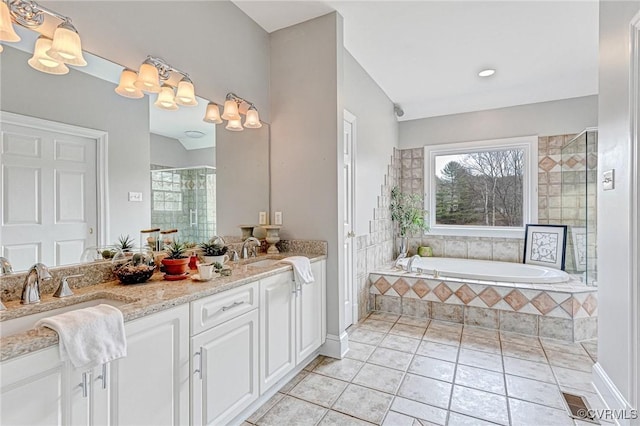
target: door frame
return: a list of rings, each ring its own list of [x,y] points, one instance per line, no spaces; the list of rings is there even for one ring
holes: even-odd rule
[[[637,407],[640,402],[640,385],[638,377],[640,370],[640,289],[633,284],[640,281],[640,265],[636,262],[640,255],[640,128],[640,75],[640,12],[630,22],[630,32],[631,50],[629,91],[630,97],[630,144],[631,152],[629,165],[631,176],[630,191],[631,211],[630,266],[629,277],[631,309],[630,323],[631,327],[631,337],[630,375],[631,379],[629,403]]]
[[[350,221],[353,233],[355,234],[356,225],[355,221],[356,217],[356,195],[357,185],[355,184],[356,172],[357,136],[357,117],[345,108],[343,114],[343,120],[351,124],[352,131],[351,138],[351,172],[352,176],[351,185],[351,216]],[[351,280],[352,284],[351,288],[352,324],[357,324],[359,312],[358,313],[359,302],[358,297],[359,291],[359,284],[357,281],[357,234],[352,237],[351,251],[350,255],[352,268],[351,275]]]
[[[96,140],[96,197],[97,226],[96,240],[99,247],[108,244],[109,226],[108,165],[108,133],[105,131],[81,127],[77,126],[5,111],[0,111],[0,125],[4,123],[59,133],[83,137]]]

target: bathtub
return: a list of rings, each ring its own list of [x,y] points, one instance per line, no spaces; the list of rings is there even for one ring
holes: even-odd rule
[[[533,265],[505,262],[467,259],[430,257],[423,257],[414,259],[411,272],[420,272],[433,275],[436,270],[440,277],[469,279],[502,282],[513,283],[549,284],[568,282],[571,277],[564,271]],[[398,264],[405,268],[409,259],[399,259]]]

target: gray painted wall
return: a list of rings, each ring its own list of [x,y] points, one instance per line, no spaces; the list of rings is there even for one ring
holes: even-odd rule
[[[489,110],[443,116],[400,122],[399,129],[399,147],[403,149],[443,143],[494,139],[530,135],[544,136],[577,133],[588,127],[598,126],[598,96],[582,97]]]
[[[629,241],[632,234],[630,227],[631,191],[632,174],[630,161],[632,150],[630,138],[629,83],[630,59],[630,21],[640,10],[640,1],[600,1],[599,100],[599,126],[598,167],[600,172],[615,168],[615,190],[603,191],[598,187],[598,282],[598,362],[623,396],[633,406],[638,407],[638,365],[634,378],[632,371],[633,360],[631,350],[633,329],[631,321],[638,321],[632,315],[634,303],[637,309],[638,283],[630,282],[630,265],[639,260],[631,258]],[[633,285],[635,287],[636,301],[631,298]]]
[[[0,58],[2,69],[0,76],[1,86],[0,109],[6,111],[44,119],[108,132],[109,213],[110,227],[109,243],[114,242],[120,234],[128,234],[136,238],[140,230],[148,227],[150,220],[150,189],[149,170],[150,158],[148,102],[137,102],[115,95],[112,84],[72,69],[68,75],[54,76],[37,71],[26,65],[30,55],[5,45]],[[128,202],[128,191],[143,192],[143,202]]]
[[[343,96],[345,109],[356,116],[356,139],[355,196],[355,231],[357,235],[369,234],[369,221],[374,218],[374,209],[377,205],[377,200],[381,193],[381,187],[384,183],[384,177],[390,164],[393,153],[393,148],[398,146],[398,123],[393,111],[393,103],[369,75],[348,51],[344,50],[344,77]]]
[[[272,167],[272,211],[283,211],[282,237],[325,240],[328,244],[327,277],[327,333],[338,337],[344,330],[344,314],[340,301],[344,300],[341,287],[343,266],[341,256],[343,236],[342,223],[342,168],[339,164],[343,149],[342,122],[342,105],[339,95],[342,91],[342,64],[343,50],[342,19],[338,14],[334,13],[271,33],[271,51]]]
[[[189,150],[185,149],[179,140],[152,133],[150,134],[150,146],[151,164],[160,165],[178,168],[200,166],[215,166],[216,151],[215,147]]]

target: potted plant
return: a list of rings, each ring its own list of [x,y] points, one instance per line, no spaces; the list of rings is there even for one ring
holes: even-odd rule
[[[423,207],[423,197],[418,194],[408,194],[402,193],[398,187],[394,187],[391,192],[391,201],[390,208],[392,221],[396,223],[399,240],[398,254],[402,254],[406,255],[408,251],[408,237],[413,234],[421,231],[425,232],[429,230],[429,225],[425,218],[428,213]]]
[[[172,276],[178,276],[187,274],[189,259],[185,254],[186,246],[177,240],[172,243],[164,247],[165,252],[167,255],[161,262],[167,275]]]
[[[114,245],[116,249],[118,249],[125,253],[131,252],[134,247],[134,239],[132,238],[127,234],[128,235],[120,235],[116,244]]]
[[[218,238],[200,244],[205,262],[206,263],[213,263],[217,262],[223,264],[230,259],[227,254],[228,248],[224,243],[220,243],[220,239]]]

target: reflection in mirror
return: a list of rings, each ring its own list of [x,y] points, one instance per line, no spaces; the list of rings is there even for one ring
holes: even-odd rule
[[[73,69],[67,75],[55,76],[39,72],[26,65],[37,34],[19,28],[24,43],[5,47],[1,55],[0,92],[2,168],[0,187],[2,223],[0,230],[0,255],[9,258],[16,271],[24,270],[38,261],[53,266],[78,263],[85,247],[115,244],[120,235],[129,235],[138,241],[140,231],[152,227],[180,229],[178,238],[200,243],[216,233],[239,235],[238,224],[256,222],[259,211],[269,211],[268,127],[235,133],[202,121],[208,100],[200,98],[198,106],[174,111],[160,111],[152,105],[155,97],[136,100],[120,97],[114,92],[122,67],[86,53],[89,65],[81,70]],[[32,135],[25,137],[25,128],[10,128],[6,112],[26,117]],[[58,133],[38,128],[38,120],[51,124]],[[188,69],[189,64],[180,64],[181,68]]]

